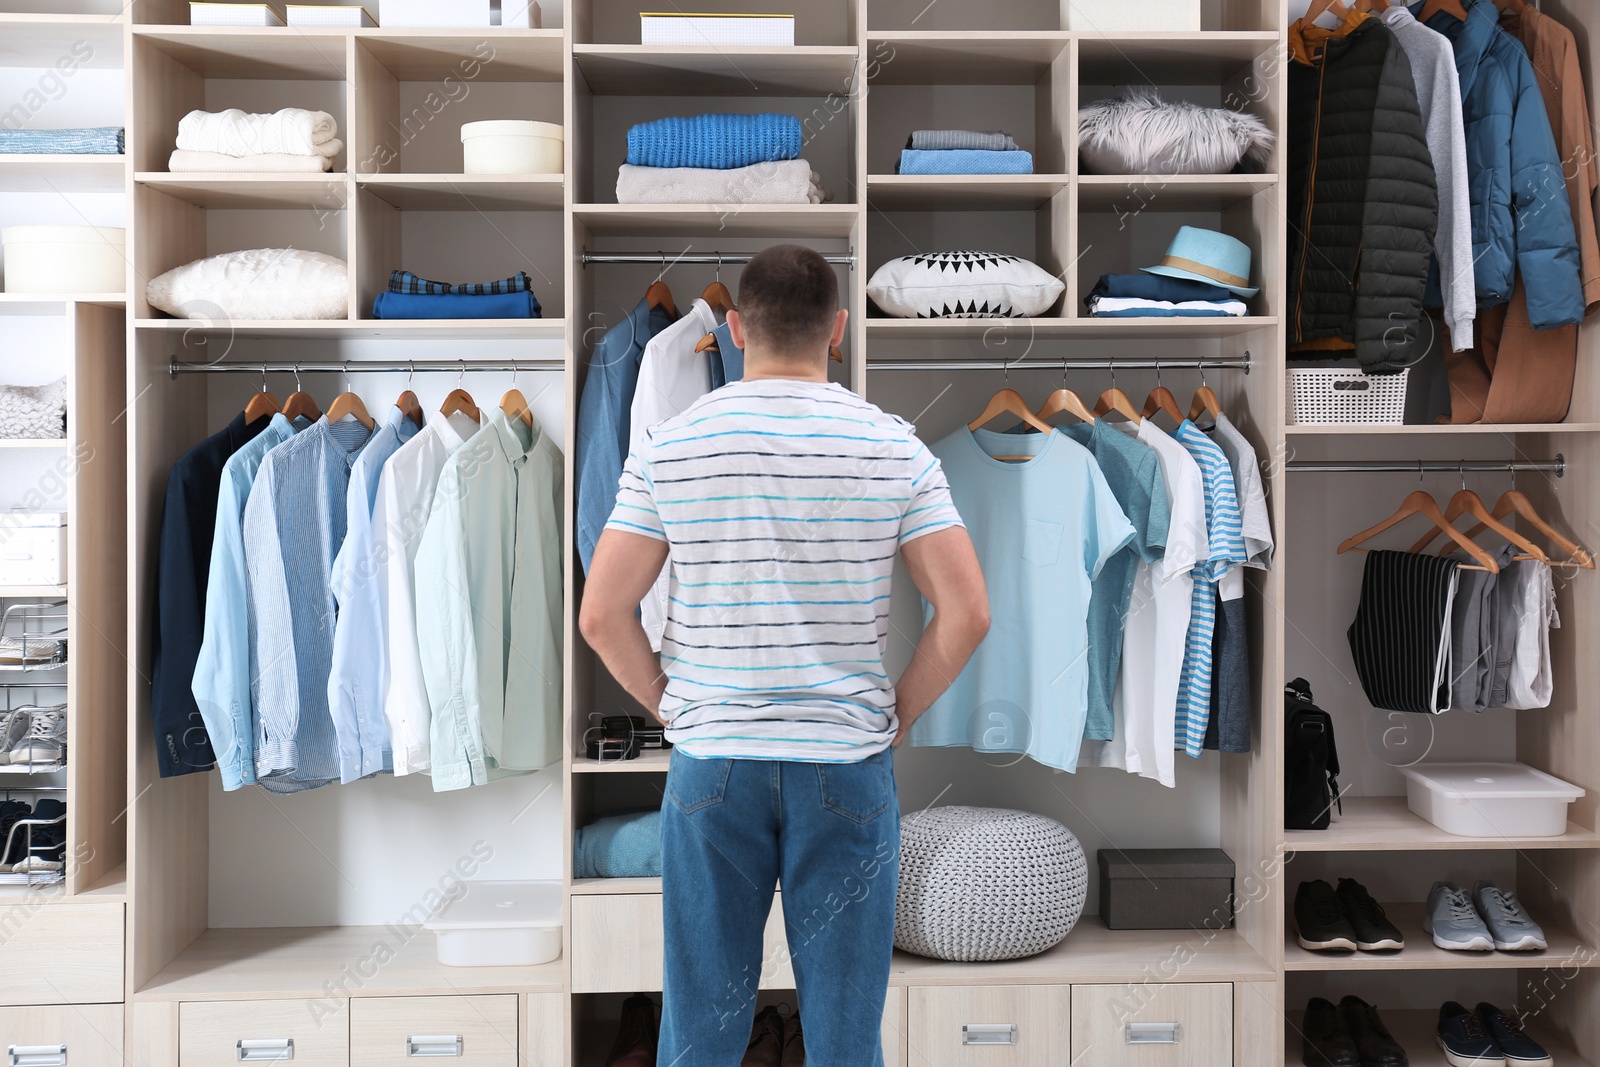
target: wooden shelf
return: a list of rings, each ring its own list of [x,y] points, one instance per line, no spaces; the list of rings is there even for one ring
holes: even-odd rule
[[[349,191],[346,175],[334,173],[312,174],[175,174],[164,172],[139,172],[134,177],[139,184],[204,208],[318,208],[343,210],[347,203]]]
[[[64,584],[60,585],[26,585],[0,586],[0,599],[49,598],[65,597],[69,588]]]
[[[362,339],[539,339],[562,340],[565,335],[564,318],[543,319],[433,320],[261,320],[226,322],[179,319],[136,319],[134,325],[139,330],[169,331],[197,335],[245,338]]]
[[[1407,902],[1382,904],[1390,920],[1401,930],[1407,946],[1399,952],[1315,952],[1299,946],[1293,914],[1285,916],[1285,969],[1289,971],[1329,971],[1514,969],[1597,965],[1600,958],[1572,932],[1537,918],[1543,928],[1549,948],[1543,951],[1524,952],[1482,951],[1465,952],[1440,949],[1422,927],[1424,904]]]
[[[1210,31],[1197,34],[1177,32],[1152,32],[1104,34],[1079,32],[1080,85],[1177,85],[1218,83],[1255,62],[1258,58],[1281,47],[1277,31]],[[1275,55],[1271,61],[1277,65],[1280,61]]]
[[[1084,175],[1077,179],[1079,208],[1083,211],[1113,211],[1129,213],[1145,210],[1160,211],[1217,211],[1276,187],[1278,177],[1273,174],[1229,174],[1225,175],[1124,176]]]
[[[1600,423],[1551,423],[1547,424],[1471,424],[1465,425],[1403,424],[1289,425],[1284,428],[1287,434],[1297,436],[1355,436],[1378,435],[1439,436],[1468,435],[1493,436],[1508,436],[1531,433],[1600,433]]]
[[[658,894],[662,892],[662,879],[658,877],[638,877],[636,878],[576,878],[571,881],[570,890],[571,894],[588,895],[639,894]]]
[[[124,191],[126,156],[93,154],[0,154],[0,193],[21,192],[55,192],[65,194],[96,193],[118,193]]]
[[[428,174],[367,174],[357,176],[358,184],[394,207],[410,210],[561,210],[564,205],[564,178],[560,174],[493,175]]]
[[[36,314],[46,309],[59,310],[57,306],[73,303],[93,304],[108,307],[123,307],[126,302],[126,295],[118,293],[0,293],[0,315],[9,312]]]
[[[1010,346],[1028,338],[1145,339],[1228,337],[1277,326],[1277,317],[1161,319],[1098,319],[1097,318],[926,319],[868,318],[865,323],[868,339],[902,339],[909,340],[1005,338]]]
[[[1034,84],[1040,80],[1066,47],[1071,35],[1062,31],[872,31],[868,33],[866,53],[871,80],[874,84]]]
[[[123,18],[117,15],[0,12],[0,67],[49,67],[64,57],[77,58],[81,67],[93,69],[114,69],[123,66]],[[76,49],[80,42],[86,42],[92,52],[85,58]]]
[[[0,450],[26,450],[57,449],[66,447],[71,442],[66,438],[58,439],[0,439]]]
[[[228,929],[208,929],[135,994],[135,998],[184,1001],[241,999],[259,995],[318,998],[328,996],[324,984],[343,967],[374,958],[375,946],[383,946],[385,956],[370,980],[343,990],[354,996],[417,995],[455,995],[498,992],[561,991],[566,967],[562,960],[534,967],[458,967],[441,965],[437,959],[434,933],[423,928],[391,926]]]
[[[869,209],[881,211],[901,210],[922,211],[936,210],[957,211],[1035,210],[1045,204],[1067,187],[1070,178],[1063,174],[1023,175],[912,175],[886,174],[869,176],[867,197]]]
[[[472,81],[562,81],[565,64],[563,31],[559,29],[521,29],[497,27],[491,30],[473,28],[365,29],[353,32],[360,46],[376,58],[399,81],[437,81],[450,74],[460,77],[462,62],[479,64]]]
[[[1437,1010],[1393,1010],[1380,1008],[1380,1017],[1395,1039],[1406,1051],[1409,1067],[1448,1067],[1448,1062],[1435,1037],[1438,1018]],[[1590,1061],[1580,1058],[1570,1045],[1556,1038],[1547,1026],[1534,1019],[1528,1025],[1528,1036],[1544,1047],[1559,1067],[1591,1067]],[[1303,1013],[1303,1004],[1286,1015],[1286,1053],[1285,1064],[1289,1067],[1301,1067],[1303,1044],[1300,1023]],[[1503,1009],[1510,1010],[1511,1004],[1500,1004]]]
[[[1475,850],[1600,848],[1600,834],[1569,823],[1567,833],[1558,837],[1511,838],[1469,838],[1449,834],[1410,812],[1404,796],[1346,797],[1343,801],[1343,814],[1335,813],[1331,826],[1326,831],[1286,831],[1285,846],[1293,852]]]
[[[584,204],[573,207],[575,218],[593,236],[681,237],[685,236],[750,237],[849,237],[860,217],[856,205],[736,205],[662,205]]]
[[[595,761],[580,755],[573,756],[572,767],[574,773],[598,774],[647,773],[666,773],[670,760],[671,750],[658,750],[644,750],[635,760],[619,761]]]
[[[351,30],[301,27],[241,27],[135,26],[133,40],[147,42],[206,79],[345,80],[345,49]]]
[[[761,46],[593,45],[577,44],[573,48],[577,70],[591,92],[600,95],[649,95],[824,96],[851,92],[859,51],[853,47],[815,46]]]

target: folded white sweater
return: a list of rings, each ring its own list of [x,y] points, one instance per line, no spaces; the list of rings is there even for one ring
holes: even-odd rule
[[[191,111],[180,120],[176,142],[177,149],[239,156],[279,153],[295,155],[316,155],[333,156],[324,147],[336,138],[337,126],[333,117],[326,112],[292,108],[286,108],[270,114],[250,114],[236,108],[214,113],[199,110]]]
[[[830,198],[806,160],[798,159],[766,162],[733,169],[663,168],[624,164],[620,167],[617,188],[618,203],[659,204],[794,204],[821,203]]]
[[[319,154],[305,155],[274,153],[234,156],[211,152],[189,151],[178,149],[173,152],[169,160],[169,171],[174,173],[197,172],[226,173],[266,173],[279,172],[302,173],[320,173],[331,169],[332,157]],[[326,143],[342,147],[342,143],[336,140]]]

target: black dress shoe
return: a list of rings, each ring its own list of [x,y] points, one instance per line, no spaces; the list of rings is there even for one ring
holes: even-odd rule
[[[1327,999],[1315,997],[1308,1002],[1301,1026],[1303,1041],[1302,1062],[1308,1067],[1361,1067],[1355,1040],[1344,1026],[1339,1009]]]
[[[1407,1054],[1386,1028],[1379,1016],[1376,1008],[1352,994],[1341,999],[1340,1011],[1347,1029],[1355,1040],[1361,1067],[1409,1067]]]

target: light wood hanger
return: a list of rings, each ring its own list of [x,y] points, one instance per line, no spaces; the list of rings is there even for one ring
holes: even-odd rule
[[[1036,416],[1019,393],[1008,387],[996,392],[980,416],[968,424],[969,431],[975,431],[1002,414],[1008,413],[1014,415],[1033,428],[1048,435],[1054,428]],[[1034,455],[1006,455],[991,457],[1003,461],[1023,461],[1033,459]]]
[[[1331,10],[1341,20],[1345,19],[1350,12],[1340,0],[1312,0],[1304,17],[1304,23],[1309,24],[1315,22],[1323,14]]]
[[[1561,562],[1575,565],[1583,569],[1595,570],[1595,561],[1589,552],[1556,530],[1540,515],[1530,499],[1524,494],[1513,488],[1501,496],[1491,513],[1495,519],[1503,519],[1513,513],[1546,537],[1557,549],[1568,554],[1568,558]],[[1474,538],[1489,526],[1481,524],[1466,532],[1469,538]]]
[[[1464,487],[1453,496],[1444,513],[1446,521],[1453,525],[1465,513],[1479,520],[1479,526],[1465,535],[1470,541],[1483,531],[1492,531],[1522,552],[1516,559],[1532,559],[1548,563],[1548,556],[1534,543],[1500,522],[1491,513],[1478,494]],[[1439,531],[1434,531],[1416,543],[1410,550],[1415,553],[1421,552],[1437,538]],[[1455,546],[1446,546],[1440,554],[1449,554]]]
[[[1359,11],[1371,14],[1376,14],[1386,10],[1391,6],[1389,0],[1357,0],[1354,6],[1357,11]]]
[[[261,417],[268,417],[281,411],[281,406],[277,398],[267,390],[267,373],[264,365],[262,371],[263,377],[261,390],[252,396],[244,408],[243,415],[247,425],[255,423]]]
[[[481,423],[482,415],[471,395],[460,387],[466,372],[466,364],[463,360],[457,387],[447,395],[440,408],[440,416],[446,418],[458,412],[466,415],[475,422]]]
[[[516,373],[514,370],[511,386],[502,397],[500,404],[501,411],[511,420],[515,421],[520,418],[531,430],[534,421],[530,406],[524,395],[516,386]]]
[[[322,414],[315,401],[309,394],[304,392],[301,387],[298,364],[294,371],[296,386],[295,391],[284,402],[282,413],[290,420],[303,417],[311,421],[319,419]]]
[[[1075,392],[1063,386],[1050,394],[1037,412],[1037,418],[1043,421],[1063,412],[1069,413],[1085,423],[1095,422],[1095,415]]]
[[[645,295],[645,300],[650,308],[661,307],[674,319],[679,316],[669,287],[663,282],[658,280],[650,285]]]
[[[1214,422],[1222,413],[1219,400],[1214,392],[1209,386],[1205,385],[1202,378],[1202,383],[1195,393],[1188,414],[1189,421],[1197,421],[1203,415],[1209,415]]]
[[[1159,384],[1148,396],[1141,412],[1142,418],[1150,418],[1159,413],[1166,413],[1177,423],[1184,422],[1184,416],[1177,405],[1176,399],[1170,391]]]
[[[375,428],[376,424],[360,397],[355,393],[347,389],[336,397],[330,406],[327,416],[329,423],[335,423],[348,416],[352,417],[370,432]],[[344,369],[347,386],[348,384],[348,368],[347,363]]]
[[[1460,0],[1427,0],[1419,17],[1419,21],[1425,22],[1434,15],[1442,11],[1463,22],[1467,21],[1469,15]]]
[[[1125,392],[1113,385],[1099,396],[1093,412],[1098,417],[1115,412],[1134,425],[1140,424],[1143,420]]]
[[[1447,521],[1434,498],[1423,490],[1415,490],[1406,497],[1397,511],[1386,520],[1344,540],[1336,549],[1339,554],[1354,551],[1367,552],[1371,550],[1359,547],[1363,543],[1397,525],[1408,518],[1420,514],[1427,518],[1455,542],[1466,550],[1481,566],[1472,569],[1483,569],[1498,575],[1500,569],[1492,556],[1484,549],[1471,541]]]
[[[714,280],[702,292],[701,299],[705,300],[715,311],[719,311],[725,316],[727,312],[734,309],[734,302],[731,294],[725,285],[718,280]]]
[[[395,407],[401,411],[403,417],[410,418],[419,429],[424,425],[425,418],[418,398],[411,387],[414,376],[414,365],[408,372],[406,388],[395,401]]]

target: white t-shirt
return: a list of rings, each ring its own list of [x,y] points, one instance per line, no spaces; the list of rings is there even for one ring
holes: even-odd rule
[[[1159,563],[1139,565],[1124,631],[1124,643],[1118,684],[1114,697],[1114,738],[1110,741],[1085,741],[1080,764],[1119,768],[1175,787],[1175,754],[1173,744],[1178,689],[1192,605],[1194,567],[1209,555],[1202,474],[1197,463],[1179,443],[1146,418],[1135,431],[1125,423],[1113,424],[1155,450],[1168,498],[1170,519],[1166,550]]]

